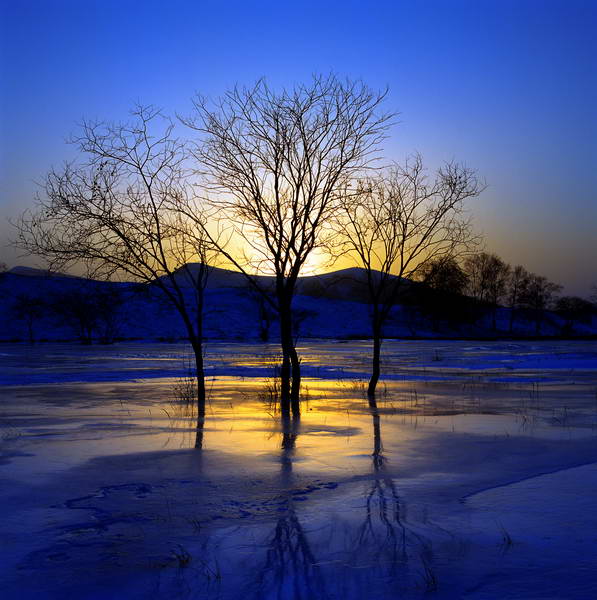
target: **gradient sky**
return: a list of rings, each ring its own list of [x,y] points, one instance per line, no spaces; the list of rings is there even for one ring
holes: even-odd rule
[[[566,293],[587,295],[597,280],[597,1],[572,0],[366,1],[273,2],[82,0],[0,0],[0,246],[0,259],[10,265],[35,263],[4,247],[12,233],[6,221],[31,204],[36,185],[50,166],[74,156],[64,140],[82,117],[122,119],[135,101],[158,104],[171,112],[188,113],[194,92],[217,95],[236,83],[250,84],[263,75],[275,86],[308,80],[312,73],[329,73],[363,79],[370,87],[390,87],[387,107],[401,113],[385,151],[389,158],[400,160],[417,149],[432,168],[452,157],[478,170],[490,186],[473,206],[477,227],[485,233],[487,249],[564,285]]]

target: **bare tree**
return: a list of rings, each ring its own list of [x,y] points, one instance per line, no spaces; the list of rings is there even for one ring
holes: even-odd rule
[[[510,275],[508,281],[506,294],[509,310],[510,308],[509,327],[509,332],[512,333],[513,329],[515,314],[520,305],[521,300],[524,290],[528,284],[528,282],[530,275],[523,266],[517,265],[510,271]]]
[[[359,181],[356,191],[344,195],[337,225],[339,234],[346,240],[346,249],[366,271],[371,308],[373,347],[372,373],[368,388],[369,395],[373,397],[380,375],[381,344],[384,338],[384,326],[398,299],[405,278],[411,278],[431,261],[446,257],[454,257],[475,242],[469,219],[464,210],[464,201],[479,194],[483,188],[474,171],[455,163],[450,163],[439,169],[434,180],[428,178],[419,154],[402,166],[396,165],[385,174]]]
[[[415,275],[423,285],[416,291],[415,296],[422,311],[428,315],[431,319],[434,330],[438,329],[440,319],[450,322],[464,321],[471,312],[470,299],[464,297],[463,294],[468,284],[468,278],[459,264],[453,257],[447,256],[428,261]]]
[[[35,323],[45,315],[47,311],[47,303],[40,297],[25,293],[18,293],[15,298],[12,307],[12,312],[17,319],[22,320],[26,324],[28,335],[29,344],[35,344]]]
[[[96,292],[95,286],[86,286],[71,289],[63,292],[54,294],[50,299],[48,304],[52,312],[57,318],[60,323],[67,326],[76,336],[82,344],[91,344],[98,325],[98,316],[95,296]]]
[[[234,88],[213,105],[201,98],[196,98],[194,116],[184,121],[201,135],[194,152],[207,189],[211,205],[225,220],[231,235],[239,236],[247,245],[249,254],[241,258],[221,247],[228,259],[249,278],[256,272],[273,272],[275,276],[275,293],[267,298],[279,315],[282,353],[281,378],[281,408],[283,413],[299,414],[300,363],[293,334],[292,302],[299,274],[312,251],[329,243],[329,233],[325,227],[335,211],[349,179],[372,163],[392,117],[379,111],[385,93],[375,93],[359,82],[341,81],[334,76],[314,78],[311,83],[275,93],[263,79],[250,89]]]
[[[495,254],[482,252],[466,258],[464,262],[464,270],[469,280],[469,284],[468,288],[471,295],[478,300],[491,305],[492,317],[492,324],[494,331],[496,328],[496,319],[497,307],[506,294],[510,272],[510,266]]]
[[[48,261],[51,267],[60,269],[75,265],[86,267],[89,277],[108,279],[120,274],[157,287],[177,310],[184,323],[195,356],[199,411],[197,445],[202,443],[201,433],[205,411],[205,393],[203,359],[203,300],[209,264],[214,255],[201,226],[204,217],[189,189],[186,162],[188,157],[184,142],[174,137],[172,121],[155,108],[138,106],[133,112],[132,123],[83,122],[79,135],[70,140],[82,153],[81,162],[66,164],[62,170],[52,169],[47,176],[35,210],[24,214],[17,223],[17,246]],[[200,264],[192,270],[188,264],[194,260]]]
[[[77,286],[65,291],[51,295],[47,304],[51,312],[57,317],[60,322],[69,327],[83,344],[91,344],[95,336],[101,343],[108,344],[113,343],[118,333],[122,318],[122,307],[127,299],[122,289],[116,284],[105,284],[94,282],[84,282]]]
[[[276,318],[277,314],[273,309],[271,302],[266,300],[267,291],[258,289],[248,281],[246,287],[242,289],[242,293],[252,302],[254,302],[257,306],[259,326],[259,337],[262,342],[268,342],[270,337],[270,330],[272,325]]]
[[[468,283],[468,278],[466,274],[455,259],[450,256],[438,258],[426,262],[419,270],[417,274],[419,280],[434,290],[454,294],[462,294],[466,288]]]
[[[543,320],[545,311],[552,305],[555,295],[562,289],[561,285],[553,283],[545,277],[530,273],[521,295],[521,304],[533,312],[535,320],[535,333],[538,337],[541,332],[541,324]]]
[[[588,300],[574,296],[564,296],[559,298],[555,303],[555,311],[564,319],[563,334],[573,334],[575,324],[579,323],[590,324],[593,316],[597,312],[595,306]]]
[[[121,329],[125,320],[124,311],[124,306],[131,296],[130,291],[114,284],[100,287],[96,290],[95,304],[98,321],[99,337],[100,344],[113,344],[121,333]]]

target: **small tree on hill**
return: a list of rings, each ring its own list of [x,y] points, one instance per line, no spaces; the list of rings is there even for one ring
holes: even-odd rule
[[[422,311],[431,317],[434,329],[438,328],[439,320],[443,319],[451,322],[462,321],[466,318],[466,313],[470,308],[470,302],[462,295],[468,284],[468,278],[456,260],[451,257],[443,257],[428,262],[421,267],[416,275],[417,279],[423,284],[417,294]]]
[[[98,324],[98,317],[96,309],[95,296],[93,289],[88,288],[86,289],[73,289],[66,292],[56,294],[49,300],[49,306],[60,322],[70,328],[75,334],[82,344],[91,344]]]
[[[35,323],[47,313],[47,304],[42,298],[29,294],[21,293],[16,295],[12,307],[12,312],[16,318],[23,321],[27,327],[28,339],[30,344],[35,343]]]
[[[559,298],[555,303],[555,312],[562,317],[565,321],[563,332],[569,334],[574,333],[574,324],[581,323],[589,324],[593,316],[597,311],[594,305],[589,301],[579,297],[573,296],[564,296]]]
[[[272,302],[267,300],[267,292],[264,290],[257,290],[252,284],[248,283],[243,292],[249,299],[257,305],[257,309],[259,325],[259,339],[263,342],[268,342],[270,338],[270,329],[276,318],[277,314],[272,306]]]
[[[495,331],[497,327],[496,319],[498,304],[506,295],[510,273],[510,266],[496,255],[483,252],[466,258],[464,262],[464,270],[468,278],[468,289],[470,294],[478,300],[491,306],[492,318],[492,326]]]
[[[104,344],[112,344],[121,333],[123,321],[123,307],[130,295],[123,290],[114,286],[97,288],[95,299],[96,312],[98,321],[98,327],[99,341]]]
[[[434,290],[454,294],[462,294],[465,290],[468,284],[468,277],[456,260],[449,256],[429,261],[420,268],[418,274],[419,280]]]
[[[545,277],[530,273],[521,295],[521,305],[531,310],[534,316],[535,322],[535,334],[538,336],[541,332],[541,324],[544,318],[545,312],[552,304],[555,296],[563,287],[550,281]]]
[[[528,285],[530,275],[523,266],[519,265],[511,269],[507,285],[506,297],[508,306],[510,310],[509,323],[509,332],[512,333],[516,311],[519,309],[524,293],[524,291]]]
[[[56,294],[49,300],[48,306],[61,322],[69,327],[83,344],[91,344],[94,338],[105,344],[113,343],[118,333],[122,318],[122,306],[126,299],[122,291],[112,286],[95,282],[89,282],[74,289]]]

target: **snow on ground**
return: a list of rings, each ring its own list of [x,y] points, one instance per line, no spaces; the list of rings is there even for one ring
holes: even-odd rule
[[[302,418],[283,427],[269,402],[276,346],[220,343],[208,347],[210,397],[202,451],[193,449],[196,433],[193,412],[177,401],[174,386],[188,368],[188,349],[185,345],[143,344],[82,347],[49,344],[32,348],[10,345],[0,347],[1,418],[0,497],[3,513],[0,577],[4,598],[116,599],[127,598],[318,598],[370,598],[588,599],[597,588],[597,529],[593,507],[597,491],[597,344],[585,342],[547,343],[389,342],[384,346],[387,378],[373,407],[362,394],[367,367],[368,342],[309,341],[301,346],[306,374]]]

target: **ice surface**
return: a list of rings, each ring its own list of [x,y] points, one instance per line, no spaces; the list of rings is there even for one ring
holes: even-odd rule
[[[588,342],[545,343],[391,342],[384,346],[386,379],[374,407],[363,396],[362,380],[367,371],[367,342],[310,341],[300,347],[306,372],[301,421],[283,425],[268,401],[276,346],[222,343],[208,346],[210,396],[202,451],[194,450],[195,420],[193,412],[176,400],[173,385],[188,369],[188,348],[182,345],[146,344],[81,347],[53,344],[30,348],[8,345],[0,347],[1,414],[0,501],[4,510],[0,567],[2,598],[198,598],[368,598],[590,599],[597,588],[597,520],[597,346]]]

